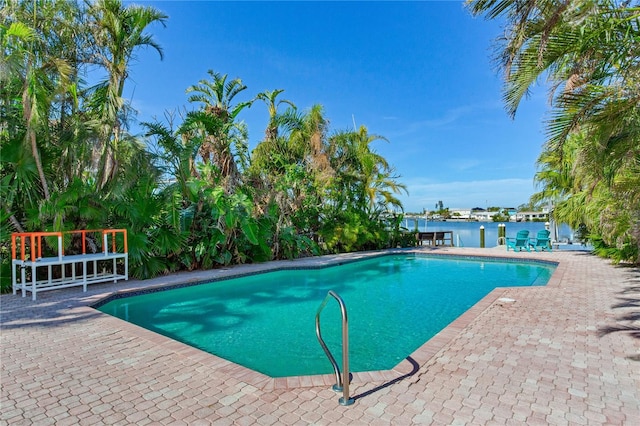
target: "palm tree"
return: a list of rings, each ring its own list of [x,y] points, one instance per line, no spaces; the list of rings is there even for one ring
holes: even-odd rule
[[[550,93],[555,111],[548,128],[550,140],[560,145],[570,133],[588,120],[601,121],[616,117],[615,122],[622,123],[633,112],[638,100],[638,66],[634,49],[639,30],[638,26],[640,10],[636,8],[625,9],[612,0],[547,1],[533,0],[522,1],[510,0],[499,1],[467,0],[473,14],[485,13],[488,18],[506,17],[508,21],[507,37],[502,40],[501,54],[497,58],[505,73],[504,99],[509,113],[514,116],[521,101],[540,77],[546,74],[551,82]]]
[[[102,97],[98,103],[101,123],[101,145],[97,179],[99,186],[103,187],[114,176],[118,166],[118,144],[121,139],[122,125],[120,115],[126,107],[123,98],[124,86],[128,76],[129,67],[136,50],[141,47],[150,47],[156,50],[162,60],[163,51],[150,34],[144,32],[149,25],[158,22],[164,25],[168,16],[152,7],[133,5],[124,6],[121,0],[99,0],[91,4],[87,12],[90,18],[89,25],[95,47],[93,61],[107,71],[107,80],[101,84],[102,90],[96,91]]]
[[[239,181],[239,169],[236,160],[237,155],[244,167],[246,162],[247,152],[247,139],[246,128],[242,124],[235,121],[237,116],[243,109],[251,106],[252,102],[243,102],[236,104],[232,104],[234,98],[247,88],[240,79],[227,80],[227,76],[208,70],[211,80],[201,80],[198,85],[190,86],[186,91],[191,94],[188,99],[191,102],[198,102],[202,104],[202,108],[198,111],[190,113],[187,121],[192,127],[192,137],[199,137],[201,144],[199,151],[200,156],[205,164],[214,163],[217,167],[226,189],[230,191]]]
[[[314,105],[300,117],[299,123],[292,130],[288,142],[288,150],[299,164],[303,165],[308,171],[314,174],[319,185],[321,186],[328,181],[333,174],[329,161],[328,150],[329,149],[327,135],[329,127],[329,123],[324,114],[322,105]]]
[[[16,79],[21,85],[22,114],[25,128],[25,141],[30,150],[36,165],[44,199],[48,200],[50,196],[49,184],[44,169],[38,140],[48,127],[52,103],[56,95],[66,90],[71,70],[70,65],[48,46],[47,33],[54,31],[54,25],[60,21],[51,18],[60,11],[54,2],[47,2],[41,5],[33,5],[33,10],[29,9],[28,4],[11,4],[6,7],[10,12],[0,28],[2,53],[3,57],[0,66],[0,82],[4,85],[14,84],[10,81]]]
[[[261,100],[267,105],[269,116],[269,121],[265,133],[265,141],[272,141],[278,138],[278,128],[281,124],[286,123],[287,116],[279,115],[278,113],[278,109],[281,104],[286,104],[295,110],[296,106],[291,101],[283,99],[277,100],[278,95],[285,91],[282,89],[279,89],[271,91],[267,91],[260,93],[255,98]]]
[[[568,169],[561,160],[547,166],[552,167],[562,166],[557,171],[559,176],[570,170],[574,184],[568,196],[595,206],[602,211],[604,200],[609,199],[608,214],[582,218],[595,222],[595,232],[601,231],[608,244],[619,245],[619,240],[635,239],[637,260],[640,260],[640,209],[637,202],[628,204],[619,200],[639,200],[640,184],[638,169],[640,126],[640,67],[637,60],[638,42],[640,38],[640,9],[614,0],[543,1],[539,0],[507,1],[468,0],[468,4],[474,14],[486,14],[487,18],[506,17],[508,28],[499,61],[505,72],[504,98],[510,114],[514,115],[519,104],[539,77],[548,75],[553,110],[547,125],[547,142],[544,155],[547,159],[551,155],[561,159],[566,153],[564,147],[576,135],[583,135],[579,140],[580,146],[571,149],[575,151],[574,162]],[[597,209],[588,206],[580,211],[591,214]],[[566,200],[566,205],[577,205],[572,201]]]
[[[394,176],[394,170],[384,158],[372,149],[371,144],[376,140],[388,141],[383,136],[368,134],[368,129],[363,125],[357,131],[340,133],[334,136],[332,146],[337,147],[338,151],[331,156],[335,163],[333,168],[340,176],[345,185],[345,190],[352,193],[356,203],[371,214],[378,209],[386,210],[388,207],[401,208],[401,203],[394,194],[399,194],[406,191],[406,186],[397,182],[398,176]]]

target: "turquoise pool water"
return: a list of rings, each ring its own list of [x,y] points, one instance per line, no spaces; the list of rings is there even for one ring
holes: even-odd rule
[[[391,369],[496,287],[545,285],[556,267],[550,264],[416,255],[391,255],[320,269],[290,270],[271,272],[116,299],[100,306],[99,310],[273,377],[332,373],[332,368],[317,340],[315,333],[315,317],[317,309],[330,289],[339,294],[345,302],[349,316],[350,361],[351,372]],[[331,299],[322,313],[321,320],[323,337],[340,365],[341,319],[338,303]]]

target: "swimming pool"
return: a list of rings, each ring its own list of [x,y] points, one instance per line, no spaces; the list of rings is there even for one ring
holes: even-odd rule
[[[99,306],[99,310],[273,377],[280,377],[332,373],[332,368],[317,340],[315,333],[315,313],[330,289],[339,294],[345,302],[349,314],[350,365],[353,372],[391,369],[496,287],[546,285],[556,266],[549,263],[422,255],[390,255],[319,269],[283,270],[113,299]],[[339,306],[329,302],[322,314],[322,335],[336,359],[340,359],[341,325]]]

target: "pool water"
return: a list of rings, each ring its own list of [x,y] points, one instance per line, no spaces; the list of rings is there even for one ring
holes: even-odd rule
[[[341,296],[347,308],[349,323],[350,369],[355,372],[391,369],[495,288],[500,287],[545,285],[555,269],[555,265],[536,262],[520,262],[418,255],[391,255],[319,269],[284,270],[149,293],[112,300],[98,308],[104,312],[273,377],[332,373],[332,367],[317,340],[315,332],[315,315],[328,291],[332,290]],[[322,335],[337,361],[341,359],[341,316],[338,303],[331,299],[321,314]]]

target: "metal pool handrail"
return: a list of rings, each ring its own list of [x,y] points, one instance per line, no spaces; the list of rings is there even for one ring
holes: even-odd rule
[[[332,365],[335,373],[337,383],[333,386],[333,390],[338,392],[343,391],[343,397],[339,398],[340,405],[347,406],[354,403],[354,399],[349,397],[349,382],[350,384],[348,337],[348,323],[346,307],[341,297],[331,289],[319,307],[317,311],[315,322],[316,326],[316,334],[319,342]],[[339,368],[333,356],[329,350],[321,336],[320,321],[320,314],[328,302],[331,297],[335,298],[340,307],[342,316],[342,341],[343,363],[343,375],[341,377]]]

